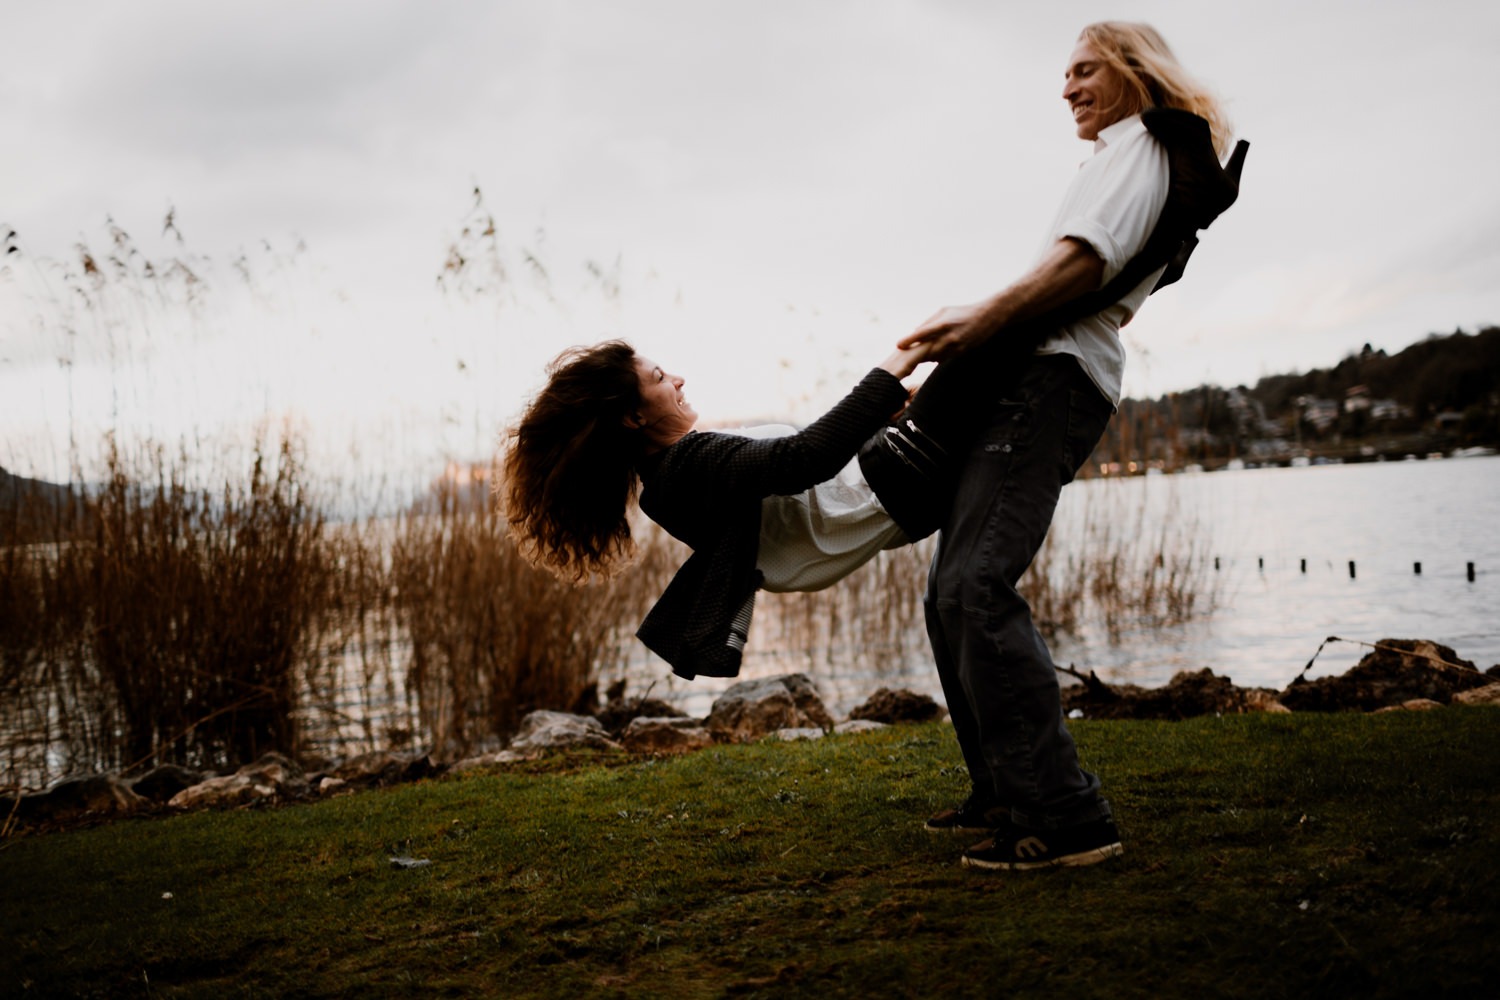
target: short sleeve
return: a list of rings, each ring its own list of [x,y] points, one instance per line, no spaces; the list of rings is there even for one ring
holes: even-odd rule
[[[1166,153],[1143,127],[1121,138],[1117,144],[1103,148],[1084,164],[1068,193],[1053,230],[1052,242],[1069,237],[1080,240],[1092,247],[1105,264],[1101,285],[1112,279],[1145,244],[1166,201],[1169,176]]]

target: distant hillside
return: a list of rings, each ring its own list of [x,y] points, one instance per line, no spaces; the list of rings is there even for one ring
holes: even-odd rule
[[[73,494],[69,487],[44,481],[17,476],[0,467],[0,545],[41,540],[55,537],[55,528],[63,511]]]
[[[1494,410],[1500,400],[1500,328],[1490,327],[1472,335],[1457,331],[1449,336],[1433,335],[1391,356],[1366,344],[1362,351],[1352,354],[1331,369],[1317,369],[1302,375],[1281,375],[1262,378],[1248,394],[1264,406],[1268,415],[1287,412],[1301,396],[1346,400],[1353,389],[1363,385],[1373,399],[1391,399],[1409,408],[1417,421],[1445,412],[1463,413],[1473,408]]]
[[[1461,448],[1500,448],[1500,328],[1488,327],[1474,334],[1433,335],[1392,355],[1367,345],[1331,368],[1263,377],[1252,387],[1205,386],[1148,400],[1125,399],[1094,456],[1094,462],[1113,471],[1142,471],[1148,468],[1173,469],[1196,463],[1211,467],[1233,458],[1281,464],[1303,457],[1354,460],[1449,452]]]

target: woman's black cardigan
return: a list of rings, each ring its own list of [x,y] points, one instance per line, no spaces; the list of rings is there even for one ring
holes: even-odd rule
[[[866,439],[882,427],[907,401],[907,392],[896,377],[879,368],[872,370],[845,398],[805,430],[787,437],[758,440],[725,433],[694,432],[642,462],[640,506],[647,516],[694,550],[637,630],[637,636],[681,677],[738,675],[744,632],[736,640],[734,630],[748,628],[748,621],[734,622],[762,583],[757,564],[762,499],[767,496],[796,494],[835,476]]]

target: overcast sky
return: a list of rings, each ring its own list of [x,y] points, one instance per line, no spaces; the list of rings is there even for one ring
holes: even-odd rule
[[[404,465],[480,451],[538,382],[544,362],[566,345],[621,335],[688,380],[688,393],[705,418],[810,417],[937,306],[980,299],[1030,264],[1065,185],[1090,148],[1075,138],[1061,92],[1063,66],[1083,23],[1110,16],[1150,21],[1164,33],[1185,65],[1225,98],[1239,133],[1253,142],[1240,202],[1207,233],[1185,281],[1151,300],[1127,331],[1126,393],[1139,396],[1332,364],[1367,342],[1393,352],[1430,333],[1500,322],[1500,186],[1496,185],[1500,3],[1368,0],[1039,4],[1001,0],[539,0],[535,2],[2,2],[0,221],[17,233],[0,286],[0,465],[54,475],[71,429],[87,451],[100,428],[202,439],[257,419],[291,419],[336,450],[356,442],[364,463]],[[111,249],[107,218],[129,234],[143,261],[186,260],[201,279],[188,306],[180,278],[117,280],[90,299],[69,290],[83,243],[103,263]],[[476,185],[497,228],[491,255],[482,239],[460,243],[470,265],[444,289],[435,282],[474,207]]]

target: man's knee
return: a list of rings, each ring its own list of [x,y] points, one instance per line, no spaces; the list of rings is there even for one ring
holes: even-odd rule
[[[1007,557],[1003,549],[972,546],[954,551],[952,558],[943,562],[931,576],[925,600],[927,604],[940,609],[962,610],[965,614],[985,617],[1007,613],[1019,603],[1024,608],[1024,601],[1014,587],[1026,566]]]

